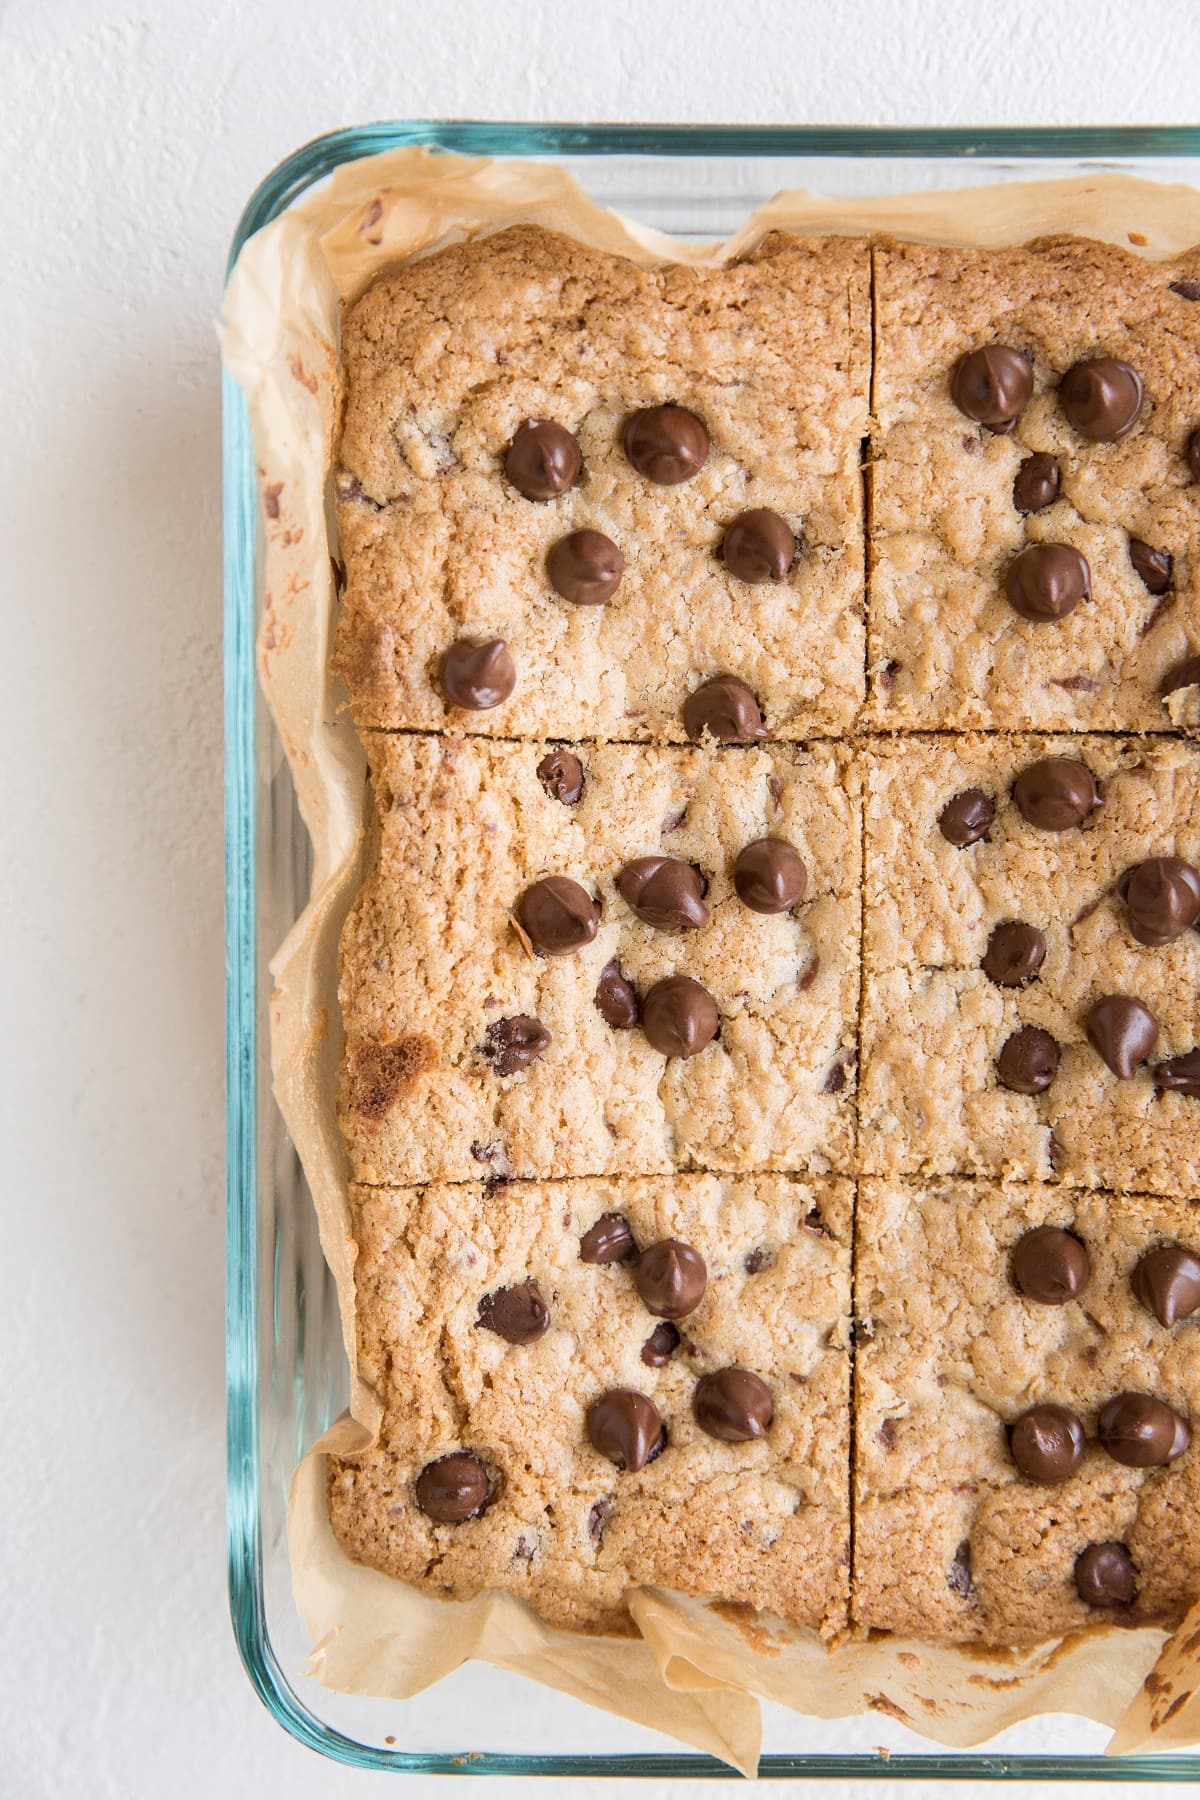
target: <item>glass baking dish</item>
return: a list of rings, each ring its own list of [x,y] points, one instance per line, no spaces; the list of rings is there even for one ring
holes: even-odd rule
[[[227,938],[227,1333],[229,1585],[234,1632],[251,1681],[274,1717],[301,1742],[349,1765],[407,1772],[728,1778],[727,1765],[682,1751],[653,1733],[475,1662],[408,1702],[334,1695],[304,1673],[309,1644],[293,1602],[285,1531],[288,1479],[301,1454],[345,1404],[348,1382],[335,1299],[302,1171],[271,1096],[267,1023],[270,958],[308,898],[309,850],[285,759],[255,678],[258,501],[254,457],[243,396],[227,370],[224,375],[225,658]],[[230,267],[244,241],[346,161],[411,144],[475,154],[550,158],[568,168],[593,199],[668,233],[711,240],[731,232],[750,210],[783,187],[836,196],[867,195],[1119,170],[1165,181],[1196,181],[1200,127],[887,129],[433,122],[384,123],[327,134],[293,153],[252,194],[233,239]],[[762,1778],[1200,1780],[1200,1754],[1105,1758],[1106,1729],[1068,1716],[1043,1717],[1009,1730],[980,1752],[941,1751],[883,1715],[826,1723],[765,1705]]]

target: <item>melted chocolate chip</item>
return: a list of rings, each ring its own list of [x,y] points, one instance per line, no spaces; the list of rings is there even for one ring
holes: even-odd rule
[[[591,529],[582,529],[569,534],[556,542],[548,553],[546,567],[551,586],[564,600],[579,605],[602,605],[617,591],[624,573],[625,559],[618,546],[603,534]]]
[[[594,996],[594,1003],[607,1024],[615,1030],[629,1029],[636,1025],[639,1015],[639,1006],[636,991],[621,969],[615,958],[606,965],[601,973]]]
[[[1019,921],[1009,921],[996,926],[991,933],[982,963],[983,970],[994,983],[1003,987],[1022,987],[1037,975],[1045,958],[1047,946],[1045,936],[1038,928]]]
[[[495,1142],[487,1144],[476,1141],[470,1144],[470,1155],[490,1171],[485,1181],[487,1186],[499,1186],[509,1180],[514,1174],[513,1166],[501,1143]]]
[[[463,1522],[483,1512],[491,1499],[489,1480],[485,1467],[478,1457],[468,1452],[453,1452],[426,1465],[417,1478],[415,1488],[416,1504],[433,1522],[450,1524]]]
[[[1059,1047],[1049,1032],[1039,1027],[1026,1025],[1020,1028],[1006,1040],[997,1059],[997,1074],[1002,1085],[1012,1091],[1027,1095],[1043,1092],[1051,1085],[1057,1072],[1059,1060]]]
[[[617,891],[640,919],[660,930],[688,931],[705,927],[709,921],[709,912],[704,903],[701,878],[692,864],[659,854],[636,859],[623,867],[616,878]]]
[[[641,1252],[632,1270],[634,1283],[647,1309],[657,1317],[674,1320],[685,1317],[694,1311],[703,1298],[707,1285],[707,1268],[703,1258],[691,1245],[668,1238],[652,1245]]]
[[[1122,1080],[1132,1078],[1138,1066],[1149,1058],[1158,1039],[1159,1027],[1152,1013],[1137,999],[1123,995],[1109,995],[1096,1002],[1089,1011],[1086,1020],[1086,1031],[1089,1042],[1115,1076]]]
[[[953,1560],[947,1574],[947,1585],[962,1598],[969,1598],[973,1591],[971,1572],[971,1556],[969,1539],[964,1539],[957,1546]]]
[[[1078,1595],[1087,1605],[1128,1607],[1136,1597],[1136,1570],[1130,1554],[1123,1544],[1113,1541],[1090,1544],[1080,1553],[1075,1562],[1074,1575]]]
[[[1160,1090],[1179,1092],[1191,1097],[1200,1097],[1200,1049],[1193,1050],[1167,1060],[1156,1066],[1152,1073],[1155,1087]]]
[[[972,788],[963,791],[951,799],[941,811],[938,822],[941,833],[948,842],[959,848],[968,847],[985,837],[995,818],[996,806],[994,799],[983,790]]]
[[[1130,561],[1147,590],[1154,595],[1162,595],[1169,590],[1172,584],[1172,559],[1169,553],[1155,549],[1136,537],[1131,537],[1129,541]]]
[[[1078,1296],[1086,1286],[1090,1276],[1090,1260],[1085,1244],[1070,1231],[1046,1225],[1028,1230],[1018,1241],[1013,1250],[1012,1273],[1014,1285],[1023,1296],[1040,1304],[1059,1306]]]
[[[1099,357],[1076,363],[1062,378],[1059,391],[1062,408],[1069,421],[1082,436],[1096,442],[1114,442],[1124,436],[1136,423],[1142,411],[1144,392],[1141,377],[1130,365],[1110,357]]]
[[[505,1076],[527,1068],[540,1057],[551,1041],[551,1033],[537,1018],[527,1015],[517,1015],[492,1022],[487,1030],[485,1053],[491,1061],[497,1075]]]
[[[683,719],[688,738],[697,742],[707,733],[720,742],[752,742],[766,737],[766,732],[758,704],[749,687],[732,675],[710,677],[688,696],[683,709]]]
[[[567,877],[551,876],[535,882],[522,895],[517,906],[517,917],[533,948],[539,954],[548,956],[570,954],[594,939],[598,928],[601,907],[580,885]]]
[[[605,1393],[588,1408],[586,1422],[588,1438],[594,1448],[621,1469],[636,1472],[645,1467],[665,1444],[665,1434],[661,1418],[652,1400],[631,1389],[614,1389]]]
[[[1030,399],[1033,391],[1033,367],[1029,357],[1020,351],[1001,344],[991,344],[968,352],[958,361],[952,378],[951,391],[955,404],[964,415],[1001,434],[1011,432],[1018,416]]]
[[[505,471],[510,482],[526,498],[537,501],[549,500],[571,488],[578,479],[582,466],[581,452],[574,436],[555,421],[530,419],[520,425],[506,454]]]
[[[1192,656],[1176,664],[1168,671],[1163,680],[1160,691],[1164,697],[1182,689],[1200,685],[1200,656]]]
[[[1068,615],[1091,594],[1089,564],[1080,551],[1069,545],[1054,543],[1029,544],[1012,559],[1005,574],[1005,593],[1010,605],[1021,617],[1034,622],[1058,621]]]
[[[597,1542],[601,1540],[605,1527],[615,1510],[615,1499],[611,1496],[602,1496],[594,1502],[589,1512],[587,1524],[590,1537]]]
[[[584,784],[584,771],[580,759],[572,753],[564,750],[557,750],[549,753],[538,763],[536,771],[539,780],[547,795],[565,805],[572,806],[580,801]]]
[[[642,1007],[642,1029],[651,1046],[665,1055],[689,1058],[700,1053],[715,1038],[719,1025],[719,1014],[715,1001],[706,989],[689,977],[677,975],[656,982],[645,996]]]
[[[1191,302],[1200,300],[1200,281],[1183,277],[1179,281],[1169,284],[1169,290],[1184,299]]]
[[[457,640],[446,652],[441,663],[441,684],[444,695],[450,704],[472,710],[487,710],[502,704],[513,692],[516,679],[515,667],[504,640],[498,639],[465,638]]]
[[[629,1261],[636,1253],[636,1245],[629,1222],[622,1214],[606,1211],[583,1235],[580,1242],[580,1260],[590,1264],[607,1264]]]
[[[550,1327],[550,1311],[535,1282],[531,1280],[485,1295],[479,1302],[477,1325],[498,1335],[510,1344],[527,1345],[540,1339]]]
[[[778,513],[766,508],[758,508],[744,512],[733,521],[725,533],[721,554],[728,572],[737,579],[752,584],[778,583],[785,580],[795,559],[796,539],[789,525]]]
[[[669,403],[634,413],[625,423],[622,440],[625,456],[637,473],[659,485],[676,485],[694,477],[704,465],[710,449],[709,434],[704,424],[692,411]]]
[[[1026,515],[1044,510],[1058,499],[1061,485],[1061,474],[1057,459],[1045,452],[1035,452],[1026,457],[1019,466],[1013,484],[1013,503],[1016,511]]]
[[[1158,948],[1172,942],[1200,920],[1200,873],[1189,863],[1177,857],[1155,857],[1136,865],[1124,874],[1119,883],[1119,891],[1125,901],[1131,933],[1140,944]]]
[[[1105,1403],[1098,1416],[1097,1433],[1100,1443],[1110,1456],[1125,1466],[1140,1468],[1160,1467],[1182,1455],[1190,1444],[1190,1431],[1186,1421],[1161,1399],[1141,1391],[1124,1391]]]
[[[759,1246],[749,1251],[743,1261],[743,1267],[746,1273],[755,1274],[770,1266],[774,1259],[771,1251],[763,1246]]]
[[[679,1332],[672,1322],[665,1319],[656,1326],[641,1348],[640,1356],[643,1363],[651,1367],[664,1367],[681,1341]]]
[[[1080,762],[1063,757],[1050,757],[1035,762],[1019,773],[1013,785],[1012,798],[1023,818],[1039,829],[1058,832],[1080,825],[1099,803],[1099,793],[1092,772]]]
[[[1051,1403],[1031,1407],[1016,1420],[1009,1431],[1010,1452],[1019,1470],[1029,1479],[1040,1484],[1051,1485],[1064,1481],[1079,1467],[1085,1455],[1086,1441],[1082,1424],[1076,1415],[1066,1408]]]
[[[1179,1319],[1188,1317],[1200,1308],[1200,1257],[1179,1244],[1169,1244],[1146,1252],[1139,1260],[1131,1276],[1132,1291],[1140,1303],[1166,1328],[1172,1327]]]
[[[756,1375],[738,1367],[729,1367],[704,1376],[698,1383],[693,1398],[693,1409],[696,1422],[707,1435],[724,1442],[741,1442],[764,1436],[773,1422],[774,1410],[770,1388]]]
[[[795,849],[783,839],[765,837],[746,845],[738,855],[734,870],[734,886],[739,898],[746,907],[759,914],[772,915],[787,912],[803,898],[807,884],[807,872],[803,861]]]

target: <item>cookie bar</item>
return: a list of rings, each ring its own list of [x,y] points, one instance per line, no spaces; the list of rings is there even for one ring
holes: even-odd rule
[[[1090,240],[1056,237],[1022,248],[986,251],[881,243],[873,250],[875,303],[869,645],[872,715],[887,728],[1170,729],[1162,692],[1175,668],[1200,649],[1200,488],[1190,447],[1200,416],[1200,251],[1160,263]]]
[[[851,1187],[846,1181],[701,1175],[613,1182],[435,1186],[418,1191],[354,1188],[360,1368],[385,1407],[378,1447],[330,1469],[333,1529],[354,1558],[457,1599],[498,1587],[524,1598],[550,1621],[592,1630],[629,1630],[624,1594],[643,1584],[752,1604],[831,1633],[845,1622],[849,1553],[849,1336]]]
[[[1193,1523],[1200,1496],[1200,1449],[1189,1437],[1200,1413],[1200,1333],[1188,1310],[1200,1306],[1200,1212],[1184,1203],[1034,1186],[958,1180],[928,1185],[866,1179],[859,1190],[856,1263],[856,1433],[853,1616],[857,1623],[940,1641],[1027,1644],[1097,1623],[1174,1625],[1200,1593],[1200,1540]]]
[[[336,653],[359,727],[402,727],[502,735],[685,741],[684,702],[707,677],[732,673],[748,686],[775,737],[848,726],[862,709],[865,658],[861,444],[867,432],[870,322],[868,251],[860,241],[768,238],[746,259],[722,268],[643,268],[534,227],[518,227],[452,247],[384,274],[346,313],[343,333],[344,415],[334,482],[345,581]],[[486,673],[458,666],[489,645]]]
[[[378,816],[364,884],[342,935],[340,1000],[346,1033],[339,1112],[355,1178],[372,1182],[666,1172],[689,1166],[844,1171],[852,1167],[860,930],[860,812],[854,762],[834,746],[706,749],[546,745],[387,734],[367,736]]]
[[[1193,1196],[1200,1192],[1200,1026],[1196,1002],[1200,982],[1200,751],[1184,742],[1155,738],[1127,742],[1105,737],[896,738],[865,755],[866,837],[863,1030],[860,1111],[861,1162],[868,1172],[1003,1174]]]

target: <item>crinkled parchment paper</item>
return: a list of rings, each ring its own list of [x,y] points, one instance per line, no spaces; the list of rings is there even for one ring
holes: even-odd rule
[[[1111,175],[860,202],[785,193],[761,208],[725,246],[680,244],[596,207],[559,168],[408,150],[343,166],[327,185],[258,233],[240,253],[221,322],[224,357],[248,396],[262,488],[263,562],[258,667],[316,852],[312,899],[275,957],[270,1023],[275,1092],[313,1192],[323,1247],[335,1277],[352,1377],[351,1411],[311,1451],[294,1475],[288,1523],[297,1603],[313,1639],[312,1671],[332,1689],[407,1698],[472,1656],[482,1658],[673,1736],[753,1773],[761,1741],[757,1695],[826,1719],[878,1709],[944,1745],[968,1747],[1037,1712],[1076,1713],[1117,1727],[1112,1749],[1177,1748],[1200,1738],[1200,1604],[1165,1646],[1161,1631],[1101,1629],[1026,1651],[997,1653],[925,1646],[884,1636],[827,1650],[813,1634],[748,1610],[643,1589],[629,1595],[641,1639],[599,1639],[548,1627],[512,1596],[492,1593],[465,1604],[440,1600],[350,1561],[334,1539],[325,1509],[325,1452],[359,1448],[378,1426],[379,1401],[355,1373],[353,1258],[346,1166],[330,1100],[341,1035],[335,994],[337,936],[358,883],[365,763],[328,663],[335,598],[327,525],[327,471],[336,395],[339,302],[358,294],[383,264],[519,221],[535,222],[642,262],[716,262],[753,244],[766,229],[850,233],[878,230],[923,241],[1000,246],[1067,229],[1165,257],[1200,240],[1200,193]]]

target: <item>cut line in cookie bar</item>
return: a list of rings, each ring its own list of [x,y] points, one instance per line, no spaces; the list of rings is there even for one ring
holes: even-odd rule
[[[355,1179],[375,1183],[659,1171],[683,1167],[852,1170],[859,990],[861,815],[854,759],[840,748],[768,746],[740,751],[494,743],[484,739],[367,735],[376,807],[365,880],[342,935],[340,999],[346,1035],[338,1109]]]
[[[866,845],[860,1155],[867,1172],[1003,1174],[1196,1197],[1200,1190],[1200,749],[1184,741],[1065,738],[972,737],[897,740],[864,753]]]
[[[868,250],[860,240],[768,237],[745,259],[718,269],[644,268],[533,227],[515,227],[387,271],[348,309],[343,322],[344,417],[334,481],[344,575],[335,653],[360,729],[399,726],[510,736],[686,741],[700,733],[754,735],[761,720],[776,738],[847,728],[861,712],[866,677],[860,444],[866,433],[870,351]],[[754,708],[739,723],[695,697],[712,677],[737,678]]]
[[[626,1591],[647,1584],[763,1608],[830,1634],[845,1625],[849,1562],[849,1342],[851,1185],[844,1181],[702,1175],[665,1178],[352,1192],[359,1368],[384,1406],[379,1443],[360,1457],[330,1464],[333,1530],[353,1558],[442,1595],[507,1589],[553,1622],[588,1630],[630,1631]]]
[[[1043,1186],[954,1181],[924,1184],[863,1179],[856,1221],[855,1530],[852,1618],[857,1625],[939,1641],[1010,1645],[1038,1642],[1097,1624],[1173,1627],[1200,1593],[1200,1537],[1193,1526],[1200,1494],[1200,1450],[1192,1437],[1200,1415],[1200,1211],[1185,1203]]]

